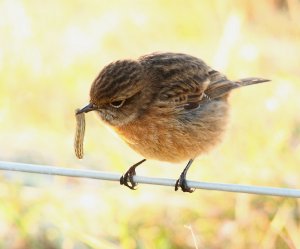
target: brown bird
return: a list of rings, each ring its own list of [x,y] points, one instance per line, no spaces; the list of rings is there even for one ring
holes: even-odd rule
[[[127,144],[145,158],[131,167],[120,179],[120,183],[132,189],[137,185],[133,180],[136,167],[148,159],[153,159],[171,162],[189,161],[176,183],[175,190],[180,188],[185,192],[194,192],[187,186],[186,175],[193,161],[197,156],[210,150],[220,141],[226,127],[229,106],[227,101],[229,93],[236,88],[269,81],[261,78],[247,78],[236,81],[228,80],[224,75],[208,66],[200,59],[189,55],[177,53],[154,53],[140,57],[136,60],[120,60],[107,65],[100,73],[93,83],[90,90],[90,103],[76,113],[76,114],[96,111],[105,124],[113,128]]]

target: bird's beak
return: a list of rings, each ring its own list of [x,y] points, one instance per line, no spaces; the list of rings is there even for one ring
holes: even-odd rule
[[[79,109],[76,113],[76,115],[81,113],[85,113],[98,109],[98,107],[94,105],[91,103],[81,109]]]

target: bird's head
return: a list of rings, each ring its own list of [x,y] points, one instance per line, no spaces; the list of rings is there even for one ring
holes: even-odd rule
[[[149,100],[148,92],[142,65],[138,61],[128,60],[123,60],[114,62],[106,66],[100,73],[93,83],[90,90],[90,103],[76,113],[84,113],[82,112],[97,111],[103,121],[113,126],[120,126],[128,123],[134,120],[142,114],[147,107]]]

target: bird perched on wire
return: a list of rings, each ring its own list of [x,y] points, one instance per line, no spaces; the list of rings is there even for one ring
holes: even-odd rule
[[[175,190],[180,187],[185,193],[194,191],[187,184],[186,175],[189,168],[196,157],[210,150],[220,141],[225,130],[228,114],[228,97],[231,90],[245,86],[269,81],[270,80],[255,77],[232,81],[219,72],[211,68],[200,59],[186,54],[174,53],[154,53],[140,57],[136,60],[119,60],[104,67],[93,83],[90,90],[90,103],[76,112],[78,114],[96,111],[105,124],[113,128],[128,145],[142,155],[145,159],[133,165],[120,179],[120,183],[132,189],[137,185],[133,179],[136,167],[148,159],[152,159],[170,162],[189,161],[176,183]]]

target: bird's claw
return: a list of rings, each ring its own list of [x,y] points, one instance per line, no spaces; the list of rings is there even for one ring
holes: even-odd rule
[[[186,175],[182,173],[179,178],[176,182],[175,186],[175,190],[176,192],[179,188],[180,187],[183,192],[187,192],[191,193],[195,191],[195,189],[193,189],[189,187],[188,188],[187,182],[185,176]]]
[[[135,182],[134,182],[133,178],[136,174],[136,173],[135,169],[141,164],[147,160],[145,159],[142,160],[135,164],[130,167],[125,174],[121,176],[120,180],[120,184],[123,185],[124,185],[133,190],[137,189],[135,187],[139,184]]]
[[[120,180],[120,184],[123,185],[124,185],[133,190],[135,190],[137,185],[138,185],[135,181],[134,183],[133,176],[136,175],[135,167],[130,167],[132,168],[129,168],[127,172],[123,175],[121,176]]]

